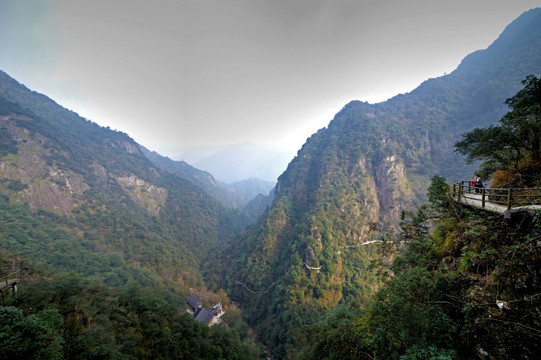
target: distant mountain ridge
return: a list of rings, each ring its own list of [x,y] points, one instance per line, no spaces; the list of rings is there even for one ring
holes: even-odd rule
[[[277,181],[274,204],[257,223],[231,242],[230,248],[222,251],[216,266],[232,269],[227,273],[215,274],[214,283],[227,289],[233,299],[243,304],[245,312],[263,341],[271,346],[274,357],[285,358],[294,352],[298,329],[317,318],[317,314],[342,302],[367,299],[378,287],[378,276],[370,264],[378,253],[372,244],[385,238],[384,232],[399,224],[402,213],[411,209],[413,204],[423,202],[430,176],[438,172],[451,180],[469,179],[476,165],[467,166],[453,151],[453,146],[462,134],[474,128],[496,123],[507,110],[504,101],[521,88],[521,82],[527,74],[539,74],[541,70],[541,8],[526,12],[508,26],[497,40],[486,49],[467,56],[452,74],[426,81],[410,93],[397,96],[383,103],[375,104],[354,101],[345,106],[326,127],[310,137]],[[266,294],[254,297],[254,292]]]
[[[278,177],[286,168],[293,155],[287,152],[267,149],[252,143],[239,143],[219,146],[208,154],[201,157],[194,161],[188,161],[195,167],[210,172],[217,179],[226,183],[232,183],[252,178],[257,178],[274,183]]]
[[[199,186],[213,196],[227,207],[243,209],[248,203],[259,195],[268,197],[275,184],[275,183],[253,178],[247,179],[229,184],[218,181],[216,181],[212,174],[198,169],[190,165],[184,161],[176,161],[162,156],[141,146],[140,147],[142,151],[154,164],[162,169],[178,176]],[[262,213],[254,212],[255,208],[246,211],[251,218],[256,218]],[[273,201],[271,197],[269,201]]]

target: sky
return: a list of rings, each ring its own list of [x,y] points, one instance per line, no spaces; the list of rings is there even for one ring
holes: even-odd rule
[[[510,23],[526,10],[541,6],[541,0],[355,0],[0,0],[0,69],[31,89],[47,95],[61,105],[101,125],[124,132],[146,147],[177,160],[185,147],[189,147],[250,142],[287,151],[298,150],[309,136],[329,123],[337,112],[351,100],[380,102],[398,94],[410,92],[425,80],[452,72],[467,54],[489,46]]]

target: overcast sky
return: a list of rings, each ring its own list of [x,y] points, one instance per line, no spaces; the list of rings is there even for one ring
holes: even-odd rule
[[[541,5],[541,0],[328,0],[0,0],[0,69],[31,89],[45,94],[64,106],[101,125],[125,132],[143,145],[176,159],[181,147],[211,144],[226,144],[244,142],[279,144],[285,149],[298,149],[310,135],[327,124],[340,109],[351,100],[378,102],[412,90],[425,80],[453,71],[465,56],[492,43],[510,22],[527,10]]]

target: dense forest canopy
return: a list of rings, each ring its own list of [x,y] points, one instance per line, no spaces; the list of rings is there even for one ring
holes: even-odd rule
[[[237,331],[224,325],[209,327],[194,320],[192,316],[184,311],[184,300],[181,294],[170,289],[156,287],[149,289],[134,283],[114,288],[104,286],[98,282],[89,280],[77,275],[57,276],[51,280],[42,278],[25,285],[0,308],[0,359],[197,359],[225,359],[246,360],[259,358],[260,350],[247,340],[245,332],[242,339]]]
[[[33,259],[75,270],[87,276],[93,275],[108,278],[108,273],[118,271],[108,260],[96,262],[92,259],[115,257],[135,269],[117,278],[126,280],[132,273],[149,272],[157,279],[164,278],[182,287],[203,283],[199,271],[199,261],[233,232],[239,230],[250,221],[236,210],[227,209],[200,188],[185,180],[156,168],[141,152],[136,143],[125,134],[105,129],[62,108],[50,100],[23,87],[5,74],[0,74],[0,109],[3,146],[0,173],[0,187],[6,216],[14,217],[13,223],[23,223],[18,216],[13,216],[14,211],[25,213],[27,224],[36,223],[39,230],[48,225],[61,235],[44,236],[28,231],[32,226],[19,226],[16,231],[29,239],[24,242],[17,240],[21,235],[7,231],[7,225],[1,229],[6,235],[4,242],[12,251],[29,256]],[[46,252],[40,247],[58,247],[58,252]],[[65,260],[52,260],[53,254]]]
[[[428,203],[402,216],[400,231],[380,245],[381,258],[375,264],[388,279],[369,301],[344,302],[323,316],[313,326],[304,326],[297,337],[302,346],[291,357],[301,359],[461,359],[480,358],[533,359],[540,350],[537,339],[541,331],[540,304],[537,298],[540,294],[541,254],[538,243],[541,239],[541,210],[523,210],[506,219],[500,214],[469,207],[455,201],[445,178],[435,174],[427,192]],[[485,174],[490,168],[494,171],[510,170],[514,163],[502,161],[520,155],[519,147],[523,150],[521,168],[513,167],[524,178],[525,169],[539,177],[539,169],[530,170],[539,163],[539,134],[537,123],[541,104],[540,79],[533,75],[529,75],[522,81],[524,88],[505,101],[512,109],[500,119],[500,124],[481,129],[477,128],[463,135],[463,139],[456,143],[456,149],[471,160],[476,158],[488,159],[492,168],[483,163]],[[506,129],[515,147],[503,141],[501,135]],[[382,260],[394,254],[394,261],[389,263]],[[507,157],[500,154],[511,152]]]

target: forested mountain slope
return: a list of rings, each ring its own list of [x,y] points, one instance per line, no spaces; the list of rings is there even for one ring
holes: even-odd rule
[[[223,251],[214,263],[220,268],[229,268],[230,273],[210,274],[217,285],[226,287],[233,298],[244,305],[247,316],[265,342],[273,347],[273,355],[282,358],[296,351],[298,329],[304,324],[310,324],[322,311],[332,308],[340,302],[371,297],[380,283],[370,262],[376,256],[372,243],[398,224],[402,213],[423,199],[430,177],[435,173],[440,173],[451,179],[470,178],[473,167],[467,167],[453,152],[453,146],[463,133],[475,127],[496,123],[507,110],[504,101],[518,90],[524,76],[541,72],[541,9],[534,9],[525,13],[507,27],[500,37],[488,48],[469,55],[451,74],[426,81],[412,92],[375,105],[356,101],[345,106],[326,127],[310,137],[278,181],[273,205],[257,223],[240,236],[231,240],[230,248]]]
[[[322,316],[319,322],[303,329],[295,359],[398,359],[402,360],[435,359],[457,360],[462,359],[537,359],[540,351],[539,335],[541,330],[541,304],[539,300],[541,285],[540,212],[518,211],[506,219],[503,215],[455,202],[446,179],[436,175],[427,191],[429,203],[404,216],[396,241],[382,245],[383,252],[398,254],[389,265],[379,264],[391,276],[368,305],[359,303],[344,303]]]
[[[0,71],[0,247],[13,253],[62,270],[72,270],[81,274],[101,278],[110,284],[122,284],[131,279],[149,285],[167,280],[175,283],[178,288],[202,285],[199,270],[200,261],[234,231],[244,226],[238,211],[228,210],[200,188],[189,182],[159,169],[144,156],[139,147],[128,135],[103,128],[61,107],[45,96],[29,90],[4,73]]]
[[[44,273],[38,277],[30,271],[26,262],[24,279],[17,293],[6,297],[5,291],[0,313],[0,359],[35,359],[50,360],[73,359],[83,360],[100,359],[159,359],[242,360],[261,359],[262,350],[234,330],[224,325],[211,327],[196,321],[185,310],[184,298],[170,288],[146,288],[134,283],[119,287],[112,287],[72,274],[44,278]],[[33,279],[28,279],[29,275],[33,275]],[[0,264],[2,259],[0,250]]]

